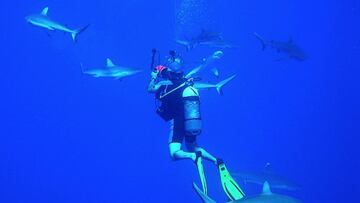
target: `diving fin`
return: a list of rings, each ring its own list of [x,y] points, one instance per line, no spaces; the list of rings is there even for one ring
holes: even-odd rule
[[[239,200],[240,199],[244,197],[245,195],[241,188],[239,186],[231,176],[222,160],[218,159],[218,167],[221,179],[222,186],[224,191],[231,201]]]
[[[201,181],[203,192],[206,196],[208,194],[207,187],[206,179],[203,166],[202,161],[202,156],[201,151],[197,151],[196,153],[196,157],[195,164],[196,164],[199,175]]]

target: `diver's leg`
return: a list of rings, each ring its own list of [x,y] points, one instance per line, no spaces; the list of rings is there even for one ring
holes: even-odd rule
[[[169,145],[170,155],[173,160],[186,159],[190,159],[194,161],[195,161],[196,158],[196,154],[193,152],[186,152],[181,149],[181,143],[171,142]]]
[[[169,145],[169,149],[170,155],[173,160],[186,159],[190,159],[194,161],[195,161],[196,157],[196,154],[193,152],[186,152],[182,150],[182,143],[184,136],[185,135],[177,130],[174,130],[174,120],[172,120],[169,122],[170,126]]]
[[[189,151],[195,151],[193,152],[200,151],[202,155],[202,157],[203,157],[208,160],[212,162],[217,165],[217,159],[203,148],[198,146],[197,142],[195,141],[193,142],[186,142],[186,146]]]

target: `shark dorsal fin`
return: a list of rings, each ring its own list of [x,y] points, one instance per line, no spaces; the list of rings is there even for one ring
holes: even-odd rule
[[[263,187],[262,194],[265,195],[271,195],[272,194],[269,183],[267,182],[269,181],[265,181],[263,185]]]
[[[107,62],[106,66],[109,67],[114,67],[115,66],[113,62],[112,63],[111,59],[107,58]]]
[[[47,16],[48,10],[50,8],[46,7],[42,10],[41,15],[43,15]]]

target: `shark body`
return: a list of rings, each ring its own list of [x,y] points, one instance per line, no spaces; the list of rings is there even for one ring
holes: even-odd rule
[[[197,81],[193,81],[193,87],[198,90],[211,89],[216,89],[219,94],[222,95],[223,93],[222,88],[237,76],[235,75],[232,76],[226,79],[221,81],[218,83],[209,83]],[[164,81],[159,81],[156,85],[156,86],[169,85],[173,85],[173,83],[169,80],[162,80]]]
[[[176,42],[177,43],[186,47],[187,51],[189,51],[195,48],[200,45],[211,46],[209,47],[226,48],[232,48],[233,46],[223,40],[223,38],[221,35],[221,33],[214,32],[210,32],[205,30],[202,30],[200,34],[192,38],[186,39],[177,39]]]
[[[83,73],[89,75],[90,75],[96,78],[107,78],[122,79],[130,76],[135,75],[143,71],[141,70],[115,65],[108,57],[107,61],[106,66],[105,68],[97,68],[86,70],[82,70]]]
[[[300,188],[298,185],[292,182],[281,176],[276,175],[272,172],[270,163],[267,163],[262,171],[237,171],[231,174],[234,176],[240,179],[246,183],[252,183],[261,185],[265,182],[267,181],[271,187],[272,188],[287,190],[299,190]]]
[[[295,59],[299,61],[303,61],[307,59],[307,57],[305,53],[298,45],[293,42],[293,40],[286,41],[266,40],[258,34],[256,33],[254,33],[255,37],[261,42],[262,46],[262,50],[264,50],[269,46],[274,49],[278,51],[276,52],[281,52],[285,53],[291,58]]]
[[[290,181],[283,177],[272,174],[265,171],[261,172],[245,171],[240,171],[242,172],[238,172],[232,173],[233,176],[242,180],[246,183],[262,184],[266,181],[268,182],[272,189],[273,188],[287,190],[299,190],[300,188],[299,186],[294,183],[290,182]]]
[[[72,29],[64,25],[53,20],[49,17],[48,16],[48,12],[49,8],[47,7],[45,7],[42,11],[41,13],[35,14],[30,15],[25,17],[26,21],[33,25],[44,28],[48,30],[54,31],[56,30],[71,34],[73,41],[76,41],[77,39],[78,34],[82,33],[85,29],[86,30],[89,25],[86,26],[79,29]]]
[[[268,182],[263,183],[263,190],[261,194],[252,196],[246,196],[238,200],[227,202],[230,203],[301,203],[301,201],[292,197],[284,195],[272,193],[270,189]],[[193,183],[193,186],[197,193],[204,203],[216,203],[215,201],[201,191],[195,183]]]
[[[194,83],[193,87],[200,90],[205,89],[216,89],[219,94],[222,95],[223,93],[222,88],[237,76],[235,75],[232,76],[215,84],[213,83],[196,82]]]
[[[202,63],[191,70],[186,74],[185,78],[189,78],[193,76],[194,75],[198,74],[201,70],[206,68],[208,67],[215,62],[215,61],[220,59],[224,54],[222,51],[215,51],[214,53],[206,58],[204,58]]]

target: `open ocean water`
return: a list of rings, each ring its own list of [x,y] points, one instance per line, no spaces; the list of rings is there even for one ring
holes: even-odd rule
[[[222,51],[225,55],[211,66],[219,70],[219,80],[208,70],[203,70],[202,81],[214,83],[236,73],[236,78],[223,88],[224,95],[220,95],[213,89],[200,91],[203,126],[203,132],[198,138],[199,144],[218,157],[223,158],[230,172],[235,173],[244,170],[263,171],[266,164],[270,163],[272,173],[282,176],[299,186],[297,190],[272,189],[273,192],[298,198],[305,203],[331,203],[360,202],[359,168],[360,105],[359,64],[360,54],[360,0],[354,0],[301,0],[246,1],[228,0],[181,0],[159,1],[131,0],[125,1],[107,0],[97,1],[37,0],[2,1],[0,9],[1,70],[0,75],[0,203],[76,203],[165,202],[177,203],[201,201],[192,187],[192,181],[201,186],[194,162],[188,161],[171,161],[168,150],[168,126],[155,112],[154,95],[146,93],[150,75],[151,49],[156,48],[163,60],[170,50],[176,50],[184,61],[184,70],[189,70],[215,51]],[[48,30],[26,22],[25,17],[32,14],[40,14],[44,7],[49,7],[48,17],[72,29],[90,25],[74,43],[69,33]],[[140,69],[142,73],[120,80],[109,78],[96,78],[82,73],[82,68],[105,67],[107,57],[118,65]],[[175,41],[179,39],[191,39],[206,31],[219,34],[230,47],[206,44],[197,46],[190,50]],[[204,162],[210,197],[219,202],[226,202],[227,198],[222,189],[217,169],[212,163]],[[247,195],[261,194],[262,185],[247,183],[234,176]],[[284,49],[279,51],[268,46],[264,51],[254,31],[271,44]],[[296,44],[301,51],[288,45]],[[286,50],[296,55],[290,58]]]

